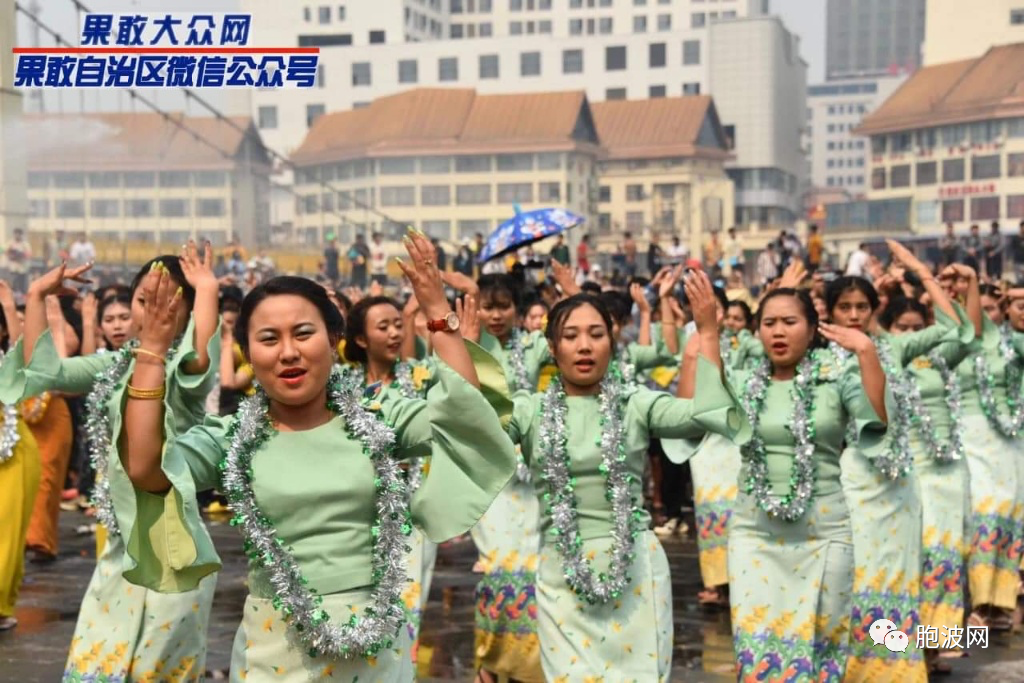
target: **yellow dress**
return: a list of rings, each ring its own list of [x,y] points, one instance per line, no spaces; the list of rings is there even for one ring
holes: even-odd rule
[[[15,605],[24,571],[25,540],[41,475],[41,466],[39,452],[34,437],[20,418],[18,424],[19,441],[14,447],[11,459],[0,465],[0,546],[0,617],[13,616]]]

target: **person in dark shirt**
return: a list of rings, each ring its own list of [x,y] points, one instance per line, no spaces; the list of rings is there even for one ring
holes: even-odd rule
[[[946,234],[940,239],[939,246],[942,256],[942,266],[948,266],[960,262],[961,254],[961,246],[957,237],[952,223],[946,223]]]
[[[340,253],[333,233],[327,235],[327,241],[324,250],[325,274],[329,282],[333,285],[338,281],[340,276],[339,263]]]
[[[446,271],[447,259],[447,255],[442,246],[437,238],[432,238],[431,242],[436,251],[438,269],[443,272]]]
[[[366,243],[364,235],[360,234],[356,236],[355,241],[348,251],[347,256],[351,264],[351,285],[358,288],[362,289],[367,286],[367,272],[370,255],[369,247]]]
[[[980,235],[980,228],[976,223],[970,226],[970,234],[965,238],[964,245],[965,257],[964,255],[963,263],[980,273],[980,259],[982,255],[982,239]]]
[[[1024,277],[1024,219],[1019,224],[1019,233],[1013,237],[1013,259],[1015,267],[1016,275],[1015,279],[1019,281]]]
[[[558,234],[555,243],[550,252],[551,259],[563,265],[570,266],[570,252],[568,247],[565,243],[564,236],[563,234]]]
[[[989,235],[985,237],[983,244],[987,276],[995,281],[1002,279],[1003,269],[1004,242],[998,221],[991,222],[991,231]]]

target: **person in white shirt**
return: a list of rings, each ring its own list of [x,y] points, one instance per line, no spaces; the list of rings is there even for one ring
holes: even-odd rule
[[[382,237],[380,233],[374,231],[370,247],[370,266],[371,280],[377,282],[382,286],[387,285],[387,255],[382,243]]]
[[[11,277],[11,284],[15,292],[27,292],[28,280],[27,276],[32,256],[30,244],[24,239],[24,231],[17,227],[14,231],[14,238],[6,250],[6,257],[8,269]]]
[[[675,265],[682,263],[687,259],[689,252],[686,246],[682,245],[679,237],[675,236],[672,239],[672,243],[668,248],[667,253],[671,263]]]
[[[868,267],[870,263],[870,256],[866,249],[867,244],[861,243],[856,251],[851,253],[848,260],[845,275],[869,278]]]
[[[86,232],[81,232],[69,252],[69,260],[68,267],[71,268],[95,262],[96,256],[96,250],[93,244],[89,241]]]

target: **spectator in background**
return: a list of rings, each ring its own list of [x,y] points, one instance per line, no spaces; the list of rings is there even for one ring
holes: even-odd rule
[[[652,233],[648,249],[647,260],[647,265],[651,278],[661,270],[664,253],[659,244],[659,238],[657,233]]]
[[[482,233],[476,232],[474,238],[474,242],[471,248],[474,256],[474,262],[477,266],[478,269],[477,273],[478,275],[482,273],[482,266],[479,262],[479,257],[483,250],[484,246],[484,239]]]
[[[367,249],[367,260],[370,265],[370,272],[371,280],[378,283],[382,286],[386,285],[388,277],[387,264],[387,256],[382,241],[382,236],[378,231],[371,234],[371,243]]]
[[[370,259],[370,251],[365,241],[364,235],[360,233],[356,235],[355,240],[347,252],[347,257],[350,263],[350,275],[351,285],[360,289],[364,289],[367,284],[368,263]]]
[[[1016,280],[1021,280],[1024,275],[1024,219],[1019,223],[1019,232],[1013,239],[1013,257],[1016,273]]]
[[[7,264],[11,279],[11,287],[16,292],[26,293],[28,285],[28,273],[31,260],[31,245],[25,240],[23,228],[16,228],[13,232],[13,239],[6,251]]]
[[[325,267],[325,274],[329,283],[333,286],[339,281],[340,277],[339,261],[340,257],[340,253],[334,233],[329,233],[326,237],[326,244],[323,252]]]
[[[549,254],[552,260],[566,266],[570,265],[570,252],[568,247],[565,243],[564,235],[560,233],[556,236],[556,241]]]
[[[462,243],[453,260],[453,270],[466,276],[472,278],[474,274],[474,260],[473,253],[468,243]]]
[[[963,260],[964,264],[974,269],[977,273],[981,272],[979,259],[981,258],[983,245],[978,224],[972,224],[970,228],[970,234],[965,238],[964,245],[965,256]]]
[[[238,250],[234,250],[231,254],[231,258],[227,265],[229,274],[235,278],[238,283],[242,282],[246,274],[246,266],[243,257],[242,252]]]
[[[72,268],[96,261],[96,250],[92,242],[88,240],[87,234],[84,231],[79,233],[77,240],[70,248],[68,262],[68,267]]]
[[[688,256],[688,250],[685,246],[681,244],[681,239],[677,236],[672,236],[672,242],[667,251],[668,256],[671,264],[676,265],[685,262]]]
[[[868,253],[866,243],[860,243],[855,251],[851,253],[848,259],[845,275],[865,278],[870,279],[869,267],[870,263],[870,254]]]
[[[725,275],[730,275],[734,272],[739,272],[742,276],[745,271],[745,258],[742,241],[738,236],[735,227],[730,227],[727,232],[727,237],[723,245],[723,256]]]
[[[581,239],[580,243],[577,247],[577,268],[584,276],[588,276],[590,272],[589,253],[590,246],[589,243],[589,235],[584,235]]]
[[[807,269],[810,274],[815,273],[821,266],[822,258],[824,250],[824,242],[817,224],[811,224],[809,227],[809,233],[807,241],[806,257]]]
[[[431,243],[436,250],[437,266],[441,272],[445,272],[447,269],[447,255],[438,238],[431,238]]]
[[[756,283],[762,290],[778,277],[780,261],[776,249],[776,244],[773,242],[769,242],[766,247],[758,256],[755,266],[755,271]]]
[[[776,241],[776,245],[778,258],[778,269],[780,273],[785,271],[789,264],[791,258],[791,254],[786,236],[786,232],[784,230],[780,232]]]
[[[64,230],[56,230],[52,237],[47,238],[44,243],[44,251],[43,256],[44,268],[48,270],[53,268],[61,262],[69,259],[68,245]]]
[[[637,245],[630,231],[624,232],[624,240],[622,246],[624,257],[624,269],[628,278],[632,278],[636,275],[637,261]]]
[[[946,223],[946,234],[940,239],[939,246],[942,258],[942,266],[945,267],[960,262],[961,258],[961,246],[959,241],[955,234],[955,230],[952,223]]]
[[[707,243],[704,248],[704,264],[710,276],[714,279],[721,270],[723,258],[723,250],[718,232],[711,232]]]
[[[991,233],[983,240],[983,248],[986,266],[986,272],[989,278],[994,281],[998,281],[1002,278],[1003,270],[1003,265],[1004,243],[1002,234],[1000,232],[1000,226],[998,221],[991,222]]]

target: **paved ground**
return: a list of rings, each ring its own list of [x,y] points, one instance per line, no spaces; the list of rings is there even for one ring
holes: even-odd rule
[[[0,635],[0,683],[53,683],[59,680],[77,614],[77,606],[92,572],[92,536],[77,536],[73,529],[85,520],[76,513],[63,513],[60,561],[46,567],[29,566],[17,616],[21,622],[16,630]],[[425,630],[420,650],[421,676],[424,681],[470,681],[472,677],[473,611],[472,601],[475,576],[468,571],[475,557],[471,542],[441,548],[428,611],[424,617]],[[673,683],[726,683],[732,680],[732,655],[727,613],[701,610],[694,597],[699,587],[695,544],[691,538],[669,540],[666,545],[673,571],[673,592],[675,596],[675,645]],[[211,638],[208,667],[227,669],[231,642],[245,594],[244,566],[236,531],[224,524],[214,524],[212,531],[225,563],[218,586],[210,628]],[[969,658],[954,660],[955,673],[940,680],[985,683],[1024,683],[1024,633],[992,638],[988,649],[971,649]]]

